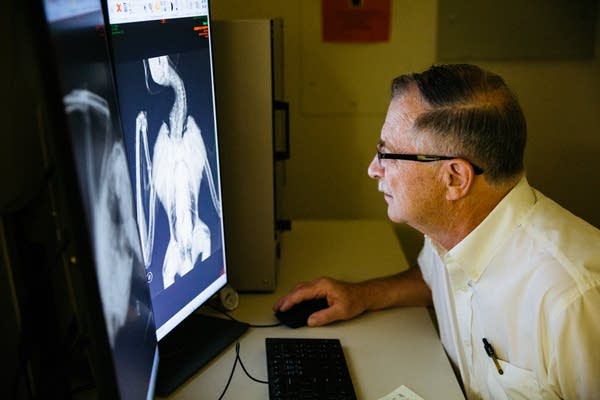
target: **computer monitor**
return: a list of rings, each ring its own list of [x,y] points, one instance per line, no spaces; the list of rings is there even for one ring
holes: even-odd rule
[[[193,312],[227,283],[227,275],[215,103],[209,7],[208,1],[152,2],[141,0],[128,1],[108,0],[106,4],[121,120],[129,168],[132,180],[137,222],[141,239],[147,278],[151,293],[161,356],[157,393],[168,394],[246,330],[248,325],[220,318],[210,319]]]
[[[44,0],[41,18],[45,19],[45,34],[40,45],[44,74],[51,125],[49,130],[51,146],[56,152],[49,164],[55,165],[59,183],[58,198],[64,198],[64,204],[58,206],[64,220],[59,228],[68,233],[71,248],[66,257],[74,278],[80,278],[84,286],[74,289],[79,316],[87,325],[86,332],[90,339],[91,367],[97,375],[95,386],[99,398],[132,399],[153,399],[158,365],[158,351],[153,313],[134,213],[134,206],[124,144],[119,122],[110,58],[104,27],[104,15],[100,0]]]

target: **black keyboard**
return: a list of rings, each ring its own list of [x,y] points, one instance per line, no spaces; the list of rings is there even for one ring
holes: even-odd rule
[[[356,399],[355,393],[340,341],[336,339],[280,338],[266,338],[266,353],[270,400],[290,400],[313,399],[339,400]]]

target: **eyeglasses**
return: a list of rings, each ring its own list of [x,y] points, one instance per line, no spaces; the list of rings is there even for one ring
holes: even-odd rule
[[[456,159],[460,157],[446,156],[432,155],[414,154],[392,153],[387,153],[381,152],[381,145],[378,144],[376,150],[377,158],[380,166],[382,165],[380,160],[384,159],[403,160],[422,162],[430,162],[446,160]],[[472,166],[476,175],[481,175],[485,171],[473,163],[469,162]]]

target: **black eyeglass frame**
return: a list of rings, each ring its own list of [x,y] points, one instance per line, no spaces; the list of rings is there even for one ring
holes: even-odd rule
[[[382,153],[377,145],[376,152],[379,163],[382,159],[403,160],[413,161],[420,162],[432,162],[444,160],[448,160],[457,159],[461,157],[447,156],[432,155],[416,154],[394,153]],[[480,175],[484,173],[483,169],[469,161],[465,160],[472,165],[475,175]]]

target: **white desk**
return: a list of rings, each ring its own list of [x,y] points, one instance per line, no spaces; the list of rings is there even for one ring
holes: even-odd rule
[[[340,338],[358,398],[362,400],[376,400],[402,385],[406,385],[426,400],[464,398],[426,308],[400,308],[368,313],[353,320],[336,323],[325,327],[291,329],[283,326],[271,328],[252,328],[240,338],[240,357],[252,376],[262,379],[267,379],[264,338],[269,337],[309,337]],[[297,283],[323,275],[327,275],[346,280],[358,280],[392,274],[407,268],[407,262],[390,223],[383,220],[349,220],[345,221],[293,221],[291,232],[283,233],[279,284],[275,293],[261,294],[240,294],[240,307],[231,313],[235,318],[254,324],[267,324],[276,322],[270,309],[278,297],[286,293]],[[217,399],[225,386],[235,358],[235,347],[232,345],[169,397],[169,399]],[[224,399],[268,399],[268,386],[251,381],[238,366]]]

